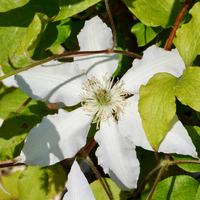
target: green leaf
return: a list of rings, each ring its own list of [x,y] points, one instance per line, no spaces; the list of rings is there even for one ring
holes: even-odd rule
[[[10,195],[6,194],[3,190],[0,189],[0,197],[1,197],[0,199],[5,200],[9,200],[18,199],[19,195],[18,194],[18,180],[19,176],[21,173],[21,171],[16,171],[16,172],[9,174],[11,175],[5,176],[1,176],[1,183],[3,187]]]
[[[113,181],[109,178],[103,178],[103,180],[105,184],[108,188],[108,192],[109,190],[113,200],[118,200],[125,199],[126,196],[121,191]],[[109,200],[109,199],[99,180],[95,180],[97,181],[92,182],[90,185],[91,188],[95,197],[95,199],[108,200]]]
[[[194,179],[188,176],[172,176],[158,183],[158,184],[151,199],[152,200],[159,200],[163,199],[168,200],[166,199],[175,200],[179,199],[184,200],[195,200],[199,199],[200,195],[199,182]]]
[[[123,0],[126,5],[131,12],[144,24],[148,26],[154,26],[152,27],[161,26],[164,28],[166,28],[174,25],[176,19],[182,7],[182,5],[179,1],[175,0],[161,0],[163,1],[157,0]]]
[[[196,126],[185,126],[185,127],[187,130],[192,141],[196,148],[197,153],[200,155],[200,128]],[[178,165],[178,166],[186,171],[191,172],[199,172],[200,170],[200,164],[190,163],[181,163],[176,165]],[[200,160],[194,158],[190,156],[182,155],[173,154],[171,155],[175,161],[185,160],[189,160],[198,161]]]
[[[66,0],[59,0],[59,3],[60,11],[56,17],[56,20],[60,20],[65,19],[74,15],[83,11],[92,6],[101,1],[102,0]]]
[[[186,24],[182,25],[182,27],[177,30],[176,34],[176,38],[174,39],[174,43],[179,51],[180,54],[184,61],[186,65],[186,66],[190,66],[198,54],[200,54],[200,44],[199,46],[200,40],[200,31],[199,33],[200,25],[200,11],[199,13],[200,7],[200,2],[197,2],[190,11],[189,13],[192,15],[192,18],[190,22]]]
[[[42,31],[44,27],[44,26],[49,20],[49,18],[45,15],[41,13],[36,13],[25,34],[24,35],[20,44],[16,49],[11,60],[10,61],[11,63],[15,63],[16,67],[22,67],[20,66],[31,64],[31,62],[27,59],[26,55],[31,58],[39,41],[40,40],[39,35]]]
[[[19,199],[22,200],[32,199],[37,200],[47,200],[54,197],[56,193],[64,187],[65,177],[65,173],[61,166],[58,164],[51,166],[42,168],[38,166],[31,167],[33,166],[28,166],[24,172],[20,175],[19,179],[19,183],[18,187],[19,191]]]
[[[33,19],[35,13],[42,13],[46,15],[50,18],[52,18],[57,14],[59,10],[57,0],[29,0],[31,1],[24,6],[8,11],[9,12],[0,13],[0,36],[1,40],[0,51],[1,52],[0,57],[0,65],[10,67],[15,66],[15,63],[10,63],[11,58],[12,60],[13,54],[16,49],[20,44],[24,34],[26,33],[27,29],[27,28]],[[21,66],[17,66],[15,67],[19,67]]]
[[[51,166],[45,167],[46,171],[48,174],[48,194],[46,198],[46,200],[48,200],[54,198],[55,195],[64,188],[65,183],[66,179],[66,174],[63,168],[60,164],[56,164]]]
[[[34,167],[30,166],[28,166],[24,172],[19,176],[19,183],[18,187],[19,193],[19,199],[22,200],[32,199],[37,200],[44,200],[48,192],[48,175],[45,170],[38,166]]]
[[[18,109],[29,97],[28,95],[24,93],[18,88],[8,88],[5,86],[1,85],[0,88],[0,118],[5,119],[7,119],[6,118],[10,112],[16,112]]]
[[[41,122],[43,116],[56,111],[51,110],[47,110],[44,102],[36,102],[32,100],[32,105],[30,105],[24,110],[19,114],[17,113],[10,113],[7,118],[3,123],[0,129],[0,150],[1,148],[0,155],[1,161],[11,159],[19,155],[21,150],[23,147],[23,142],[26,137],[28,133],[37,123]]]
[[[37,44],[36,53],[39,55],[34,55],[34,58],[39,59],[41,59],[41,56],[44,51],[50,48],[60,44],[64,43],[69,36],[70,36],[71,30],[71,19],[69,18],[66,19],[61,21],[50,22],[48,23],[47,24],[42,34],[38,46]]]
[[[131,32],[136,35],[138,46],[141,47],[139,46],[144,46],[156,37],[158,33],[162,31],[163,30],[162,27],[153,27],[147,26],[140,22],[136,24],[132,27]]]
[[[180,79],[177,85],[175,90],[175,94],[178,99],[182,104],[190,106],[190,107],[199,112],[200,112],[200,78],[199,80],[200,74],[200,68],[198,67],[187,67],[183,75]]]
[[[172,75],[167,73],[158,73],[153,76],[149,81],[146,86],[141,86],[139,93],[140,93],[139,108],[140,115],[142,119],[142,123],[148,140],[152,147],[157,150],[160,142],[165,135],[168,129],[168,125],[175,115],[176,109],[174,93],[174,87],[177,83],[178,79]]]
[[[16,1],[10,0],[1,0],[0,12],[5,12],[10,10],[15,9],[19,7],[21,7],[28,3],[30,0],[14,0]]]
[[[21,47],[23,51],[30,50],[34,48],[35,48],[36,44],[36,42],[35,42],[38,37],[38,36],[42,30],[42,29],[45,23],[49,21],[49,18],[45,15],[41,13],[36,13],[25,34],[21,42]]]

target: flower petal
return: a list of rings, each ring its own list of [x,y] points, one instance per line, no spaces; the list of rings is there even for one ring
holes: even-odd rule
[[[112,32],[110,28],[104,23],[103,24],[102,20],[97,16],[87,21],[86,22],[84,27],[78,35],[78,39],[81,52],[82,51],[92,51],[103,50],[112,48],[113,42],[112,37]],[[117,69],[119,57],[117,54],[97,54],[99,55],[94,55],[74,58],[74,59],[82,70],[86,70],[88,75],[88,78],[91,78],[91,76],[95,76],[97,79],[101,80],[103,75],[104,76],[107,72],[107,77],[110,77],[115,71]]]
[[[146,135],[142,126],[142,121],[139,114],[138,109],[138,103],[139,95],[135,95],[127,100],[130,102],[130,106],[126,106],[125,111],[125,113],[118,122],[119,130],[121,134],[125,137],[126,137],[137,146],[140,146],[148,150],[153,150],[148,141],[146,137]],[[194,157],[197,157],[197,155],[195,147],[193,144],[191,139],[188,134],[186,130],[178,119],[176,115],[173,119],[169,124],[169,128],[167,133],[165,137],[161,143],[158,149],[158,152],[169,153],[174,153],[186,155],[190,155]]]
[[[68,180],[66,184],[68,191],[64,196],[63,200],[84,200],[82,199],[91,200],[95,200],[95,198],[94,196],[87,180],[83,174],[76,160],[75,160],[71,168],[70,172],[68,176]]]
[[[138,105],[139,95],[135,95],[131,97],[127,100],[131,103],[125,107],[124,113],[125,112],[123,116],[121,116],[121,120],[118,121],[118,125],[120,133],[125,137],[126,137],[137,146],[140,146],[148,150],[153,150],[148,141],[142,125],[142,121],[140,115],[138,111]]]
[[[14,75],[7,78],[2,80],[3,84],[8,87],[18,87],[18,86],[14,78],[14,76]],[[0,65],[0,76],[1,76],[5,75],[2,70],[2,68]]]
[[[160,72],[164,72],[169,73],[175,76],[176,77],[180,77],[185,69],[185,65],[177,49],[175,49],[171,51],[167,51],[154,45],[150,47],[144,52],[143,58],[141,60],[135,59],[133,62],[133,66],[126,73],[122,78],[121,80],[123,80],[125,84],[123,87],[129,92],[133,94],[138,93],[139,93],[139,89],[141,85],[145,85],[153,75]]]
[[[187,131],[178,119],[178,118],[175,114],[175,116],[169,124],[169,128],[168,132],[160,145],[158,149],[158,152],[170,153],[174,153],[186,155],[189,155],[197,158],[197,154],[196,149],[192,141],[187,132]]]
[[[22,72],[18,75],[16,75],[16,79],[19,86],[23,91],[25,93],[29,94],[32,99],[37,100],[42,100],[42,99],[50,101],[51,103],[64,102],[67,106],[71,106],[76,104],[80,102],[79,95],[81,91],[81,83],[87,81],[86,75],[81,72],[78,66],[74,63],[63,63],[56,61],[50,61],[44,65],[38,66],[30,69],[26,71]]]
[[[101,122],[100,126],[100,130],[96,133],[95,138],[99,145],[100,145],[96,151],[96,155],[98,158],[98,164],[102,166],[104,170],[104,172],[109,174],[112,180],[115,181],[118,186],[119,187],[124,190],[130,190],[137,187],[137,182],[139,175],[140,168],[139,163],[136,156],[135,145],[125,138],[120,134],[118,129],[117,122],[110,120],[109,122],[109,126],[107,122]]]
[[[44,117],[41,123],[36,125],[29,133],[25,141],[25,144],[20,155],[20,163],[24,163],[35,166],[36,165],[42,166],[51,165],[64,159],[73,157],[86,143],[87,134],[90,128],[90,124],[93,118],[93,117],[85,115],[84,110],[83,112],[81,107],[71,112],[68,112],[62,109],[60,109],[58,114],[53,115],[49,115],[46,117]]]

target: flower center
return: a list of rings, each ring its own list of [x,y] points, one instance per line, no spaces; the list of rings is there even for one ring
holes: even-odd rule
[[[122,81],[120,84],[118,80],[112,88],[114,78],[108,79],[105,75],[101,83],[97,78],[93,77],[86,82],[82,84],[82,88],[84,92],[80,94],[81,103],[84,111],[85,111],[87,115],[92,116],[94,116],[93,123],[97,123],[97,127],[101,120],[106,121],[109,123],[109,118],[111,117],[114,119],[119,120],[120,118],[120,113],[124,114],[124,109],[128,102],[126,98],[131,95],[121,87],[124,85]]]

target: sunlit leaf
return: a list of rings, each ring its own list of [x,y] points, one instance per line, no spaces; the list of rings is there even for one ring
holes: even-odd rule
[[[38,54],[33,56],[37,58],[35,59],[41,59],[41,56],[44,51],[57,45],[59,45],[65,42],[68,37],[70,36],[71,30],[71,22],[70,18],[67,18],[67,19],[60,21],[56,21],[47,23],[45,28],[42,34],[38,46],[37,44],[36,53],[36,54]]]
[[[83,11],[92,6],[101,1],[102,0],[66,0],[59,0],[59,3],[60,11],[56,17],[56,20],[60,20],[65,19],[74,15]]]
[[[132,27],[131,32],[136,35],[138,46],[143,46],[145,45],[155,38],[157,34],[163,30],[162,27],[153,27],[147,26],[140,22],[136,24]]]
[[[182,104],[190,106],[190,107],[199,112],[200,112],[200,78],[199,80],[200,74],[200,68],[198,67],[188,67],[185,71],[183,75],[180,79],[176,87],[175,92],[176,97],[177,97]]]
[[[148,26],[154,26],[152,27],[161,26],[164,28],[166,28],[174,25],[176,19],[182,7],[181,3],[179,1],[173,0],[161,0],[163,1],[157,0],[123,0],[126,5],[131,12],[144,24]]]
[[[173,176],[164,180],[159,183],[158,184],[154,193],[151,199],[154,200],[168,199],[173,200],[181,199],[182,200],[186,200],[190,199],[191,200],[195,200],[199,199],[200,195],[199,183],[195,179],[188,176]]]
[[[16,1],[10,0],[1,0],[0,12],[5,12],[10,10],[15,9],[19,7],[21,7],[28,3],[30,0],[14,0]]]
[[[0,13],[0,36],[1,40],[0,51],[1,52],[0,57],[0,64],[3,66],[11,67],[9,66],[21,67],[19,66],[15,66],[15,63],[11,63],[10,61],[12,58],[15,50],[20,44],[24,34],[26,33],[27,29],[27,28],[33,19],[36,12],[37,13],[42,13],[46,15],[50,18],[52,18],[57,14],[59,9],[58,6],[58,2],[55,0],[30,0],[27,4],[22,7],[17,8],[9,11],[8,12]]]
[[[1,183],[3,187],[10,195],[6,194],[3,190],[0,189],[0,199],[5,200],[9,200],[18,199],[19,195],[18,197],[18,180],[19,176],[21,173],[21,171],[16,171],[16,172],[9,174],[11,175],[5,176],[1,176]]]
[[[37,200],[47,200],[54,197],[56,193],[57,193],[64,187],[65,177],[65,173],[61,166],[59,166],[59,164],[48,167],[46,167],[42,168],[38,166],[34,167],[30,166],[28,166],[24,172],[20,174],[19,179],[18,185],[19,193],[19,199],[22,200],[32,199]]]
[[[38,200],[45,199],[46,196],[48,192],[48,175],[45,169],[44,171],[41,167],[37,166],[36,167],[28,166],[24,172],[20,174],[19,179],[19,184],[18,188],[19,192],[19,199],[22,200],[33,199]]]
[[[111,195],[114,200],[120,200],[124,198],[125,198],[125,193],[124,195],[122,191],[121,193],[121,191],[113,181],[109,178],[105,178],[103,179],[105,184],[108,188],[108,191],[110,191]],[[101,184],[99,180],[97,180],[93,182],[90,185],[90,186],[96,199],[107,200],[109,200],[109,198],[106,193]]]
[[[28,57],[32,57],[32,56],[39,41],[40,40],[39,35],[42,31],[44,27],[44,26],[49,20],[49,18],[45,15],[40,13],[36,13],[25,34],[24,35],[20,44],[16,49],[10,62],[15,63],[16,67],[20,66],[19,67],[30,64],[32,63],[26,58]]]
[[[0,87],[0,118],[5,119],[11,111],[12,112],[16,112],[21,105],[27,100],[29,96],[21,91],[20,89],[14,88],[8,88],[2,85]]]
[[[146,86],[141,86],[140,91],[139,110],[142,121],[143,127],[145,131],[148,140],[152,147],[156,149],[158,148],[160,142],[165,135],[168,129],[168,123],[171,121],[175,114],[176,109],[175,102],[174,91],[174,87],[177,83],[178,79],[173,76],[173,75],[165,73],[160,73],[153,76],[147,84]]]
[[[192,15],[192,18],[189,23],[182,25],[182,27],[178,29],[176,33],[176,37],[174,40],[174,42],[178,50],[186,65],[186,66],[190,66],[198,54],[200,54],[200,44],[199,46],[200,40],[200,32],[198,31],[196,31],[200,29],[200,11],[199,13],[200,6],[200,2],[197,2],[190,11],[189,13]]]

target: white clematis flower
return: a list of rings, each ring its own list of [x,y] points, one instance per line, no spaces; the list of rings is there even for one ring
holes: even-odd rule
[[[51,165],[63,159],[73,157],[86,143],[87,134],[90,128],[91,122],[99,124],[100,128],[95,135],[95,139],[99,145],[96,154],[98,158],[98,162],[121,189],[125,190],[129,190],[137,187],[137,182],[139,175],[139,162],[136,156],[135,144],[151,151],[152,149],[146,138],[144,131],[141,125],[141,120],[137,108],[139,88],[142,84],[146,84],[151,77],[156,73],[161,72],[166,72],[172,74],[177,77],[181,76],[185,68],[184,63],[177,50],[169,52],[155,46],[151,46],[145,51],[142,60],[134,60],[132,68],[113,86],[113,80],[110,78],[117,68],[118,58],[115,54],[105,55],[95,55],[84,57],[76,58],[74,63],[61,63],[57,61],[46,63],[46,65],[38,66],[16,76],[16,79],[21,89],[35,100],[45,99],[53,103],[62,102],[69,106],[75,105],[80,102],[82,106],[71,112],[60,109],[58,114],[48,116],[43,118],[42,122],[33,128],[27,136],[24,147],[20,155],[20,161],[30,165],[41,165],[39,166]],[[81,50],[100,50],[111,48],[112,44],[112,32],[97,16],[87,22],[78,36],[79,43]],[[185,129],[175,117],[172,126],[167,135],[161,144],[159,150],[169,154],[168,148],[174,153],[186,154],[196,157],[197,155],[195,148]],[[181,139],[185,142],[184,150],[182,146]]]
[[[90,187],[88,182],[81,170],[76,160],[75,160],[68,175],[68,179],[66,185],[67,190],[68,188],[68,192],[64,195],[63,200],[82,200],[83,198],[89,200],[95,200],[95,198]]]

